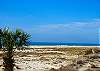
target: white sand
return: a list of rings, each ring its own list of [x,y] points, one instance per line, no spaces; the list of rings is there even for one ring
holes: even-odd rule
[[[73,62],[68,60],[73,60],[79,57],[77,55],[71,56],[67,56],[67,53],[65,52],[57,51],[53,51],[52,47],[53,48],[59,48],[74,47],[94,47],[92,48],[97,47],[99,46],[28,46],[28,48],[46,48],[44,51],[44,49],[27,49],[23,51],[22,50],[18,51],[20,50],[16,50],[16,52],[27,52],[25,53],[33,52],[33,54],[29,54],[26,56],[20,57],[16,55],[15,57],[15,61],[16,63],[15,64],[20,68],[22,69],[18,69],[14,68],[15,70],[13,71],[47,71],[52,68],[55,68],[56,69],[62,66],[62,65],[65,66],[72,63]],[[0,64],[2,64],[2,58],[0,61]],[[0,71],[2,71],[2,67],[0,67]],[[56,53],[54,54],[48,54],[50,53]],[[51,49],[46,49],[49,48]],[[44,53],[49,53],[47,54]],[[0,53],[2,53],[1,51]],[[81,69],[79,70],[81,71]],[[45,54],[42,54],[43,53]]]

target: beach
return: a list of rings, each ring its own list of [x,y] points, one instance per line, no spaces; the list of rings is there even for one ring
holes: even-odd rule
[[[84,61],[88,58],[85,55],[87,51],[91,49],[96,50],[94,49],[100,50],[100,47],[98,46],[67,46],[63,45],[65,46],[28,46],[27,48],[19,50],[15,49],[13,50],[15,50],[14,53],[15,64],[16,66],[14,67],[14,71],[50,71],[52,68],[56,70],[62,67],[66,67],[66,66],[71,64],[76,63],[76,61],[82,60]],[[84,70],[88,69],[88,63],[85,64],[78,68],[78,71],[86,71]],[[3,71],[3,69],[2,62],[3,64],[2,56],[2,52],[0,49],[0,71]],[[100,58],[98,58],[92,61],[98,65],[99,68],[100,64],[100,61],[99,63]],[[64,69],[63,71],[65,71]],[[98,71],[100,71],[99,69]]]

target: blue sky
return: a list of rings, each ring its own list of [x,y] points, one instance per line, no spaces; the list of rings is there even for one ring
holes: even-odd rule
[[[11,28],[11,29],[20,28],[27,32],[29,32],[32,36],[31,40],[34,41],[40,41],[57,42],[72,42],[89,43],[99,43],[99,37],[100,19],[100,0],[0,0],[0,27],[4,27],[7,26]]]

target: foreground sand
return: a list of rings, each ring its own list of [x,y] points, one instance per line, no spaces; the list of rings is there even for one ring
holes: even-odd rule
[[[86,51],[88,51],[90,49],[100,49],[100,47],[94,46],[85,46],[87,47],[83,46],[28,46],[30,47],[23,50],[15,50],[15,54],[14,59],[15,57],[15,61],[16,67],[17,65],[19,69],[18,70],[15,66],[14,71],[48,71],[53,68],[57,70],[58,69],[62,67],[65,67],[71,64],[76,63],[76,61],[80,61],[81,60],[85,61],[88,58],[86,57],[82,57],[85,55]],[[88,62],[86,63],[82,66],[78,68],[78,71],[83,71],[87,69],[89,64]],[[0,51],[0,64],[1,68],[0,66],[0,71],[4,71],[2,69],[3,67],[1,66],[3,61],[2,58],[2,51]],[[91,63],[93,63],[93,62],[98,65],[99,68],[100,63],[99,61],[100,59],[98,58],[94,60],[93,59]]]

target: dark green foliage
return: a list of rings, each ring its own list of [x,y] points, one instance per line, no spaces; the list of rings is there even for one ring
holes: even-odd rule
[[[9,31],[9,29],[7,28],[5,28],[0,31],[0,35],[1,41],[0,39],[1,44],[3,47],[4,54],[3,57],[3,64],[5,68],[4,67],[4,71],[13,71],[14,63],[14,57],[13,59],[14,52],[13,48],[16,47],[20,47],[26,45],[28,41],[29,37],[30,36],[26,33],[20,30],[16,30],[16,32]]]
[[[2,36],[1,33],[2,35],[2,30],[0,28],[0,48],[2,48],[1,36]]]
[[[25,32],[18,29],[17,29],[15,33],[16,46],[19,47],[23,46],[23,45],[27,46],[28,44],[28,40],[30,36],[29,34],[25,33]]]

